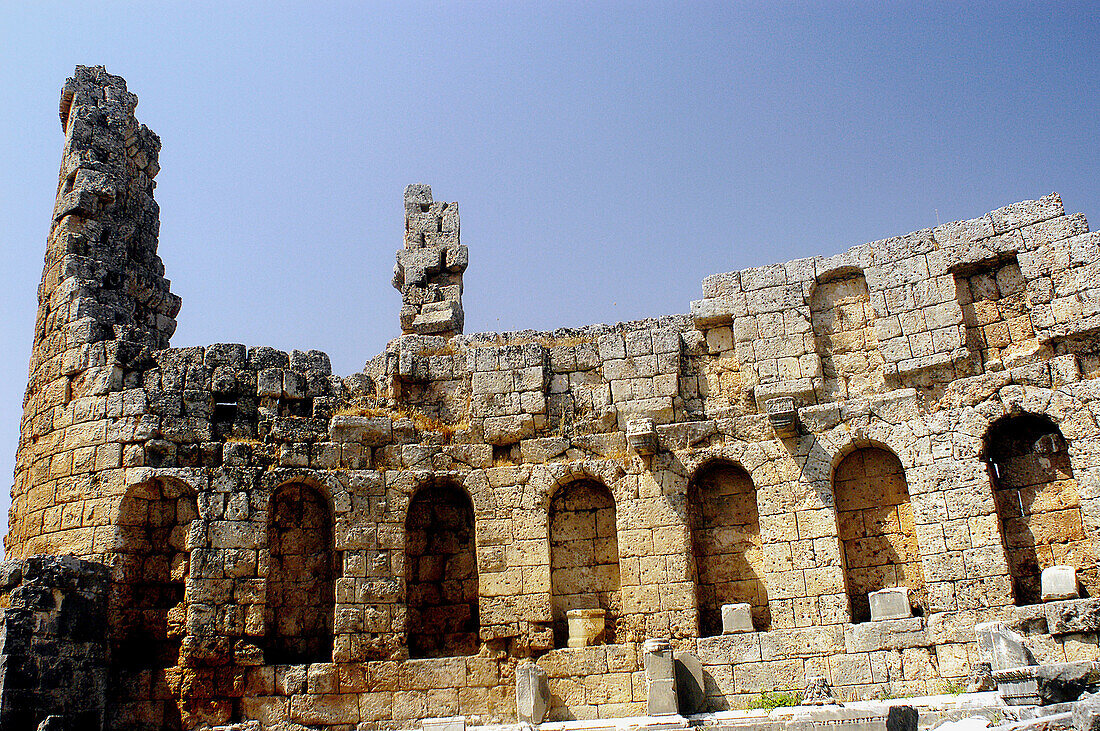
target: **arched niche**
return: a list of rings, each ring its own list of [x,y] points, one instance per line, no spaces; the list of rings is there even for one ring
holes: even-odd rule
[[[407,620],[407,641],[410,657],[417,658],[474,655],[479,649],[479,593],[473,504],[463,488],[449,481],[429,482],[419,488],[411,501],[406,515],[405,528]]]
[[[112,662],[123,668],[168,668],[177,665],[184,630],[186,582],[190,573],[189,548],[187,542],[191,522],[197,518],[196,493],[180,481],[155,479],[130,487],[119,506],[117,551],[111,597],[112,609]]]
[[[120,504],[116,521],[117,533],[109,600],[109,628],[111,640],[111,696],[113,704],[141,703],[145,706],[146,728],[175,730],[183,727],[178,701],[166,683],[167,673],[178,664],[185,631],[187,592],[186,587],[191,571],[189,535],[192,522],[198,518],[196,492],[188,485],[175,479],[153,479],[129,487]],[[144,676],[150,677],[145,690],[136,696],[132,691],[141,685],[130,680]]]
[[[827,401],[843,400],[852,397],[882,391],[884,383],[884,359],[880,353],[873,325],[875,317],[866,280],[860,269],[845,269],[826,275],[814,288],[811,297],[811,318],[816,350],[821,360],[822,376],[821,397]]]
[[[913,512],[903,466],[894,453],[882,447],[866,446],[852,451],[837,464],[832,477],[839,537],[842,547],[851,621],[860,622],[870,620],[869,592],[891,587],[909,587],[910,601],[918,610],[923,606],[925,595],[924,582],[916,536]]]
[[[573,609],[603,609],[605,613],[605,641],[614,642],[617,621],[621,613],[620,579],[615,502],[611,493],[603,483],[591,478],[581,478],[560,485],[551,496],[549,530],[553,633],[556,648],[566,646],[568,638],[566,611]]]
[[[752,605],[753,625],[758,630],[768,630],[771,621],[766,583],[764,579],[762,542],[760,532],[756,488],[749,475],[743,468],[728,461],[715,461],[700,467],[688,485],[688,505],[696,573],[696,590],[701,636],[722,634],[721,606],[725,604],[746,603]]]
[[[269,568],[267,582],[265,624],[265,659],[268,664],[293,664],[332,662],[335,599],[335,579],[338,573],[337,556],[333,549],[333,523],[329,501],[315,487],[299,482],[291,482],[276,489],[271,501],[268,524]]]
[[[1020,605],[1038,603],[1041,599],[1040,577],[1042,569],[1054,565],[1071,565],[1077,568],[1082,587],[1087,595],[1096,596],[1099,588],[1094,547],[1084,532],[1078,484],[1074,476],[1066,443],[1057,424],[1048,416],[1024,412],[1003,417],[992,424],[987,431],[983,455],[988,467],[1015,600]]]

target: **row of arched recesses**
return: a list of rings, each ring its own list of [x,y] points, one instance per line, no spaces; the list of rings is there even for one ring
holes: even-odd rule
[[[1003,417],[988,428],[982,457],[987,462],[1016,603],[1038,602],[1041,569],[1058,563],[1077,566],[1085,595],[1100,595],[1095,551],[1084,530],[1078,489],[1062,434],[1050,417],[1026,413]],[[197,513],[195,492],[176,481],[155,480],[132,487],[121,504],[112,600],[113,661],[122,668],[165,668],[177,665],[184,628],[184,593],[190,567],[187,535]],[[406,629],[410,657],[431,657],[475,654],[479,647],[478,582],[473,502],[462,487],[451,481],[430,481],[412,496],[405,522]],[[275,490],[269,513],[265,659],[282,664],[331,661],[336,583],[342,563],[334,548],[332,511],[328,499],[314,487],[294,481]],[[868,592],[892,586],[909,586],[915,606],[923,604],[924,588],[912,506],[902,464],[890,449],[867,445],[847,453],[834,468],[832,486],[851,620],[857,622],[869,619]],[[701,634],[721,633],[721,606],[732,603],[749,603],[756,630],[768,629],[771,621],[756,489],[747,471],[732,462],[719,460],[702,465],[688,485],[688,508]],[[609,489],[596,479],[584,478],[562,483],[550,497],[548,529],[552,615],[555,645],[567,643],[566,611],[599,607],[607,617],[605,641],[615,642],[621,610],[619,555],[615,502]]]
[[[1064,438],[1050,417],[1024,413],[1006,416],[989,427],[983,454],[989,466],[997,513],[1016,604],[1039,603],[1041,570],[1056,564],[1077,566],[1084,595],[1100,594],[1095,551],[1084,530],[1077,482],[1074,478]],[[849,451],[835,466],[832,482],[839,539],[851,622],[870,620],[868,593],[890,587],[909,587],[911,602],[918,613],[927,601],[912,505],[903,466],[895,454],[882,446],[866,446]],[[721,606],[730,603],[750,603],[755,629],[766,630],[770,621],[755,488],[747,472],[733,463],[718,461],[702,467],[689,485],[689,503],[701,635],[721,633]]]
[[[913,590],[913,601],[919,606],[924,592],[912,510],[902,464],[888,449],[870,446],[852,450],[837,464],[833,479],[837,524],[852,622],[862,622],[871,617],[866,593],[888,587],[907,586]],[[691,481],[688,494],[701,635],[721,634],[723,604],[750,603],[755,630],[768,630],[771,620],[755,485],[741,466],[720,460],[704,466]]]
[[[156,479],[130,487],[119,508],[119,536],[110,601],[112,605],[112,661],[122,669],[168,668],[177,665],[184,631],[186,582],[191,570],[188,537],[192,521],[198,517],[195,491],[179,481]],[[279,487],[272,497],[268,525],[269,566],[267,574],[266,632],[264,638],[265,659],[274,664],[331,661],[335,602],[334,585],[339,569],[338,557],[333,549],[331,510],[327,500],[317,489],[301,483],[290,483]],[[164,728],[176,727],[166,720]]]

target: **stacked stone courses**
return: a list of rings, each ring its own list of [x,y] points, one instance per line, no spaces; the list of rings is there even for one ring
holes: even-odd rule
[[[760,691],[801,690],[806,675],[823,676],[842,698],[926,693],[965,679],[981,661],[973,629],[977,622],[1002,621],[1020,628],[1043,663],[1100,659],[1096,534],[1100,521],[1100,238],[1054,194],[962,221],[861,245],[840,254],[712,275],[689,314],[547,332],[463,334],[462,278],[469,256],[460,239],[457,204],[437,202],[426,184],[405,190],[405,235],[393,281],[402,294],[399,335],[355,375],[336,376],[325,353],[228,344],[169,348],[179,307],[157,255],[157,137],[133,118],[137,98],[101,67],[79,67],[62,92],[63,163],[42,280],[6,544],[8,557],[25,563],[38,554],[80,558],[65,570],[109,580],[58,580],[54,598],[73,590],[107,617],[73,637],[83,678],[98,678],[96,724],[109,729],[201,728],[248,721],[341,730],[412,727],[425,717],[516,720],[515,667],[530,657],[548,674],[551,720],[646,715],[642,642],[661,637],[702,662],[707,709],[732,709]],[[1038,572],[1054,564],[1075,566],[1084,598],[1040,603]],[[36,726],[46,717],[30,702],[47,691],[13,687],[0,677],[0,716]],[[908,587],[912,617],[868,621],[866,592]],[[565,612],[573,609],[602,611],[606,630],[585,646],[573,646]],[[722,603],[749,603],[753,631],[721,634]],[[27,595],[37,569],[5,574],[1,604]],[[24,659],[33,651],[8,643],[3,651]],[[76,712],[63,697],[48,713]]]

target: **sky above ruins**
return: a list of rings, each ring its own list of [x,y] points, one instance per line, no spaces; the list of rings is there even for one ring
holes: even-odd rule
[[[138,118],[161,136],[161,255],[182,305],[174,346],[229,342],[327,351],[338,374],[353,373],[399,332],[400,294],[389,285],[395,252],[402,244],[402,190],[410,182],[431,183],[436,200],[458,200],[471,263],[465,277],[466,331],[545,329],[687,312],[706,274],[844,250],[856,244],[987,212],[1008,203],[1059,191],[1068,209],[1100,222],[1100,11],[1093,3],[1027,4],[793,3],[329,3],[200,3],[8,3],[0,32],[0,68],[8,96],[0,110],[0,214],[5,265],[0,272],[0,473],[5,481],[0,506],[6,516],[42,261],[62,143],[57,114],[59,89],[76,64],[103,64],[139,96]]]

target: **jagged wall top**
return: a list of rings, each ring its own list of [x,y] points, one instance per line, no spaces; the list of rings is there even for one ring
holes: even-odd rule
[[[47,267],[39,294],[40,316],[62,318],[69,322],[88,318],[89,342],[120,338],[156,349],[167,347],[180,305],[179,297],[171,294],[157,250],[159,230],[159,208],[153,197],[160,145],[159,137],[133,117],[138,98],[127,90],[124,79],[107,73],[103,67],[78,66],[61,91],[60,116],[66,140],[47,254]],[[40,321],[39,338],[52,324]],[[61,324],[57,318],[52,323],[55,329]],[[58,284],[70,279],[68,287]]]

